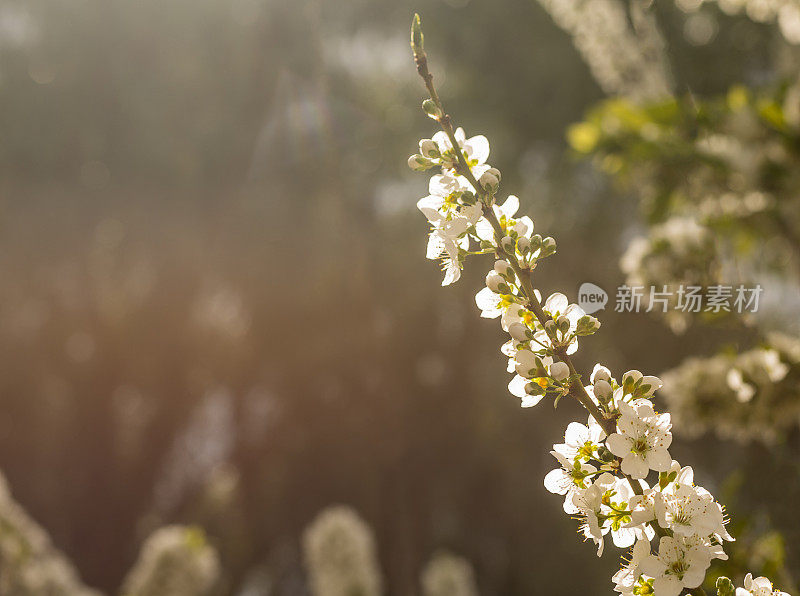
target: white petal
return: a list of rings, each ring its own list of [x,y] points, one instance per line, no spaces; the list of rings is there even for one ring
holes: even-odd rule
[[[663,448],[664,449],[655,449],[648,452],[646,459],[647,465],[653,470],[661,472],[669,470],[671,462],[671,457],[667,449]]]
[[[526,396],[522,398],[521,407],[526,408],[532,407],[538,404],[544,397],[544,395],[538,395],[534,396],[530,395],[526,395]]]
[[[446,286],[456,282],[460,279],[461,273],[460,266],[459,268],[458,264],[452,261],[448,261],[445,271],[445,276],[442,282],[442,286]]]
[[[613,433],[606,439],[606,446],[616,457],[625,457],[630,451],[631,444],[629,439],[618,433]]]
[[[634,454],[631,453],[623,458],[621,467],[623,472],[635,479],[641,479],[646,477],[650,469],[644,459]]]
[[[443,238],[437,233],[432,233],[429,237],[426,252],[426,258],[431,259],[437,259],[442,253],[444,251],[445,245]]]
[[[468,155],[470,160],[474,160],[481,164],[485,163],[488,158],[490,150],[488,139],[483,135],[476,135],[465,141],[464,148]]]
[[[544,487],[550,492],[554,494],[559,494],[563,495],[567,493],[570,485],[572,481],[568,474],[561,468],[553,470],[546,475],[544,479]]]
[[[529,380],[517,374],[508,384],[508,388],[511,394],[521,399],[525,399],[527,396],[525,389],[525,387],[529,381]]]
[[[627,548],[634,544],[637,535],[633,529],[623,528],[612,532],[612,538],[614,545],[620,548]]]
[[[508,218],[512,218],[519,208],[519,201],[518,197],[510,194],[502,206],[496,207],[496,211],[499,211],[499,215],[504,215]]]
[[[492,245],[495,245],[494,231],[490,223],[485,218],[481,218],[475,225],[477,234],[480,239],[492,243]]]
[[[562,313],[565,311],[569,304],[569,302],[565,295],[560,293],[554,293],[547,298],[543,308],[552,314],[557,312]]]
[[[491,291],[489,288],[484,288],[476,294],[475,301],[477,305],[481,310],[481,317],[486,318],[497,318],[502,312],[502,310],[499,306],[499,296]]]
[[[446,197],[460,188],[458,182],[453,176],[439,174],[432,176],[429,183],[429,193],[432,195],[442,197]]]

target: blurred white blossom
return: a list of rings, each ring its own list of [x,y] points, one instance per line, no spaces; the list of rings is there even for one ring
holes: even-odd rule
[[[379,596],[382,592],[382,579],[373,535],[370,528],[353,509],[347,506],[340,505],[329,507],[322,511],[305,531],[303,538],[303,544],[311,590],[314,596]]]

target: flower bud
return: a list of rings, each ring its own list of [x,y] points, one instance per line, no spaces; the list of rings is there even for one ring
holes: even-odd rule
[[[500,259],[495,262],[494,269],[497,273],[506,279],[510,280],[513,279],[514,273],[512,268],[508,262],[504,260]]]
[[[604,462],[609,463],[615,460],[616,456],[604,445],[600,445],[598,452],[598,456],[600,461]]]
[[[509,325],[509,333],[513,339],[519,342],[527,341],[531,338],[529,330],[527,326],[522,323],[516,322]]]
[[[526,384],[524,388],[526,393],[533,396],[543,395],[545,393],[545,389],[539,384],[535,382],[531,382]]]
[[[539,249],[543,247],[542,246],[543,241],[541,235],[537,234],[536,234],[531,237],[531,249],[534,251]]]
[[[471,205],[475,204],[476,200],[475,194],[471,191],[467,190],[461,193],[461,201],[466,205]]]
[[[614,392],[609,382],[603,379],[599,379],[595,381],[593,387],[593,391],[596,397],[603,402],[608,402]]]
[[[570,321],[568,317],[564,315],[560,315],[556,321],[556,325],[558,330],[563,334],[568,332],[570,328]]]
[[[436,142],[430,139],[424,139],[419,142],[420,152],[424,157],[433,159],[440,157],[439,147]]]
[[[599,329],[601,325],[597,318],[590,315],[584,315],[578,320],[576,328],[576,334],[580,336],[584,336],[593,334]]]
[[[550,376],[554,379],[558,381],[562,381],[569,377],[570,372],[568,365],[562,362],[556,362],[551,364],[549,368]]]
[[[486,285],[492,292],[500,294],[510,294],[510,289],[503,277],[495,271],[490,271],[486,277]]]
[[[537,364],[535,355],[531,350],[521,349],[517,351],[515,358],[515,369],[517,373],[526,378],[532,378],[536,373]]]
[[[444,115],[442,111],[433,100],[429,98],[423,101],[422,105],[422,109],[426,112],[427,115],[433,119],[437,119]]]
[[[543,256],[548,256],[554,254],[556,251],[556,242],[554,238],[550,237],[547,237],[542,240],[542,250]]]
[[[498,171],[491,168],[482,174],[479,180],[481,187],[493,193],[499,188],[500,181],[498,176],[493,173]]]
[[[514,239],[509,236],[506,236],[502,238],[500,243],[502,248],[509,254],[513,254],[515,247],[515,243]]]
[[[627,372],[623,375],[621,384],[623,389],[624,394],[633,394],[635,388],[638,382],[643,376],[641,372],[637,370],[632,370]]]
[[[595,383],[599,380],[603,380],[607,382],[611,381],[611,376],[609,371],[605,368],[600,365],[596,365],[595,369],[592,376]]]
[[[531,243],[529,239],[525,237],[520,237],[517,241],[517,248],[520,254],[524,255],[528,254],[531,250]]]
[[[420,154],[415,154],[408,158],[408,164],[411,169],[415,171],[424,171],[430,168],[434,165],[432,161]]]
[[[722,576],[717,579],[716,584],[717,592],[717,596],[734,596],[737,590],[731,580],[724,576]]]
[[[555,321],[551,320],[547,320],[544,324],[544,328],[546,332],[550,335],[554,333],[556,329],[556,325]]]

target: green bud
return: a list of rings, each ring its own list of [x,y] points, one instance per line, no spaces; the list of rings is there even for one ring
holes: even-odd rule
[[[716,582],[717,594],[719,596],[735,596],[735,589],[734,585],[729,578],[723,576],[718,578]]]
[[[525,385],[525,390],[528,395],[532,395],[534,396],[546,394],[546,390],[537,383],[532,382]]]
[[[500,182],[499,177],[490,170],[481,175],[479,182],[481,187],[493,193],[497,191]]]
[[[506,236],[502,238],[500,243],[502,248],[509,254],[513,254],[515,249],[515,242],[513,238],[509,236]]]
[[[432,99],[428,98],[422,102],[422,108],[432,119],[436,119],[440,118],[443,114],[441,110]]]
[[[669,484],[674,481],[677,477],[677,471],[673,471],[669,472],[659,472],[659,487],[663,490]]]
[[[598,450],[598,456],[600,460],[607,463],[613,462],[615,458],[614,454],[603,445],[601,445]]]
[[[415,53],[418,53],[424,51],[424,37],[421,28],[421,22],[420,17],[416,12],[412,20],[411,37],[411,45]]]
[[[431,160],[425,157],[420,154],[413,154],[408,160],[408,164],[411,169],[415,171],[424,171],[432,167],[434,164]]]
[[[557,329],[563,334],[568,333],[570,326],[570,321],[566,316],[562,315],[558,317],[556,323]]]
[[[542,240],[542,256],[546,257],[551,255],[556,252],[556,242],[554,238],[550,237],[547,237]]]
[[[594,317],[590,315],[585,315],[578,320],[576,328],[576,334],[580,336],[587,336],[596,332],[600,327],[600,322]]]
[[[471,191],[462,191],[461,197],[461,201],[466,205],[471,205],[475,204],[476,200],[475,194]],[[483,248],[490,248],[492,243],[487,242],[488,246]]]
[[[428,158],[435,159],[441,157],[438,145],[437,143],[430,139],[422,139],[419,144],[420,149],[420,153],[424,156]]]

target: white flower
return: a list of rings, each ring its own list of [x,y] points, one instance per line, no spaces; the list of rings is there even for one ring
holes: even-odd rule
[[[592,485],[585,489],[576,488],[572,497],[572,504],[584,518],[584,522],[581,528],[586,538],[593,540],[598,547],[598,556],[602,555],[604,545],[603,536],[610,532],[615,546],[622,548],[626,548],[632,545],[636,538],[636,532],[629,528],[625,527],[625,522],[629,521],[629,511],[626,505],[634,493],[626,480],[619,479],[608,473],[603,473]]]
[[[516,375],[508,384],[509,393],[521,399],[521,407],[526,408],[532,407],[538,404],[545,396],[544,390],[529,393],[529,389],[535,389],[536,383],[520,375]]]
[[[790,596],[788,593],[773,589],[772,583],[765,577],[758,577],[754,579],[750,572],[745,576],[744,583],[744,588],[736,588],[736,596]]]
[[[704,578],[711,559],[706,549],[696,543],[682,538],[665,536],[660,539],[658,554],[645,557],[640,563],[640,567],[645,574],[654,578],[653,585],[655,596],[679,596],[684,587],[689,588],[694,588],[700,585]]]
[[[598,547],[597,555],[601,557],[604,547],[603,532],[601,528],[600,517],[602,514],[602,498],[604,491],[601,486],[597,484],[593,484],[584,490],[575,490],[572,496],[572,504],[584,517],[584,522],[581,528],[586,538],[593,540]]]
[[[726,381],[729,387],[736,393],[738,402],[745,403],[751,400],[757,391],[754,386],[745,382],[741,371],[736,368],[732,368],[727,372]]]
[[[475,300],[476,304],[481,310],[481,317],[486,318],[496,318],[505,312],[514,302],[514,298],[512,295],[497,293],[493,291],[490,287],[485,287],[476,294]],[[487,284],[490,282],[487,276]]]
[[[480,209],[477,205],[467,206],[453,206],[440,196],[432,194],[420,200],[417,205],[420,210],[428,218],[431,228],[426,255],[428,259],[443,258],[446,274],[442,285],[447,285],[456,281],[460,278],[462,251],[466,251],[469,246],[469,239],[466,234],[469,227],[475,223],[480,215]]]
[[[597,422],[590,416],[588,426],[575,422],[570,423],[565,432],[565,440],[563,444],[558,444],[554,445],[554,450],[564,457],[570,460],[574,460],[578,458],[582,460],[587,460],[596,456],[600,444],[605,437],[605,433]]]
[[[421,581],[423,589],[423,596],[478,596],[478,591],[475,582],[474,572],[469,562],[464,558],[441,550],[433,556],[426,566],[421,576]]]
[[[618,457],[622,458],[622,472],[636,479],[645,478],[650,470],[665,471],[669,469],[672,460],[667,449],[671,445],[672,436],[669,431],[671,427],[669,414],[656,414],[648,402],[642,401],[633,405],[623,402],[619,404],[621,415],[617,422],[618,432],[609,436],[606,443],[609,450]]]
[[[578,348],[578,341],[575,335],[578,320],[586,314],[577,304],[570,304],[565,295],[560,293],[554,293],[547,298],[543,305],[543,309],[552,317],[553,322],[548,324],[553,326],[553,331],[557,339],[561,343],[568,343],[567,354],[573,354]],[[561,327],[562,323],[565,327]]]
[[[642,561],[650,555],[650,541],[645,539],[638,539],[635,544],[629,562],[613,576],[612,580],[615,584],[615,590],[624,594],[628,594],[633,595],[633,588],[642,573],[639,568]]]
[[[372,530],[351,507],[338,505],[326,508],[315,519],[304,532],[303,543],[305,558],[309,572],[311,592],[316,596],[349,596],[356,593],[365,596],[379,596],[383,592],[381,574]]]
[[[664,494],[660,493],[655,500],[655,511],[659,524],[664,528],[671,528],[676,535],[690,536],[694,535],[707,536],[720,533],[725,531],[719,507],[710,493],[701,487],[683,484],[673,492]]]
[[[455,131],[454,135],[464,155],[465,159],[473,172],[478,168],[484,165],[489,154],[490,149],[488,141],[486,137],[482,135],[475,136],[467,139],[463,128],[459,127]],[[440,162],[443,168],[453,168],[458,160],[453,150],[453,146],[447,134],[441,130],[433,135],[432,141],[436,143],[440,157]],[[430,148],[427,144],[425,148]]]
[[[586,489],[590,483],[587,479],[597,470],[594,466],[577,461],[571,461],[556,451],[550,451],[562,466],[553,470],[545,476],[544,485],[549,492],[556,494],[565,495],[563,507],[565,512],[570,515],[579,513],[578,509],[572,502],[573,495],[579,489]]]
[[[493,210],[503,232],[503,237],[509,236],[513,239],[521,237],[530,238],[534,228],[532,220],[528,216],[524,216],[518,219],[513,218],[519,208],[519,199],[513,195],[509,195],[503,205],[493,205]],[[476,225],[476,230],[477,234],[480,239],[491,243],[496,246],[497,244],[493,227],[486,218],[481,218]]]
[[[656,500],[660,494],[655,488],[645,488],[641,495],[634,495],[630,502],[631,508],[631,520],[628,526],[632,528],[646,528],[649,522],[655,521],[656,517]]]

